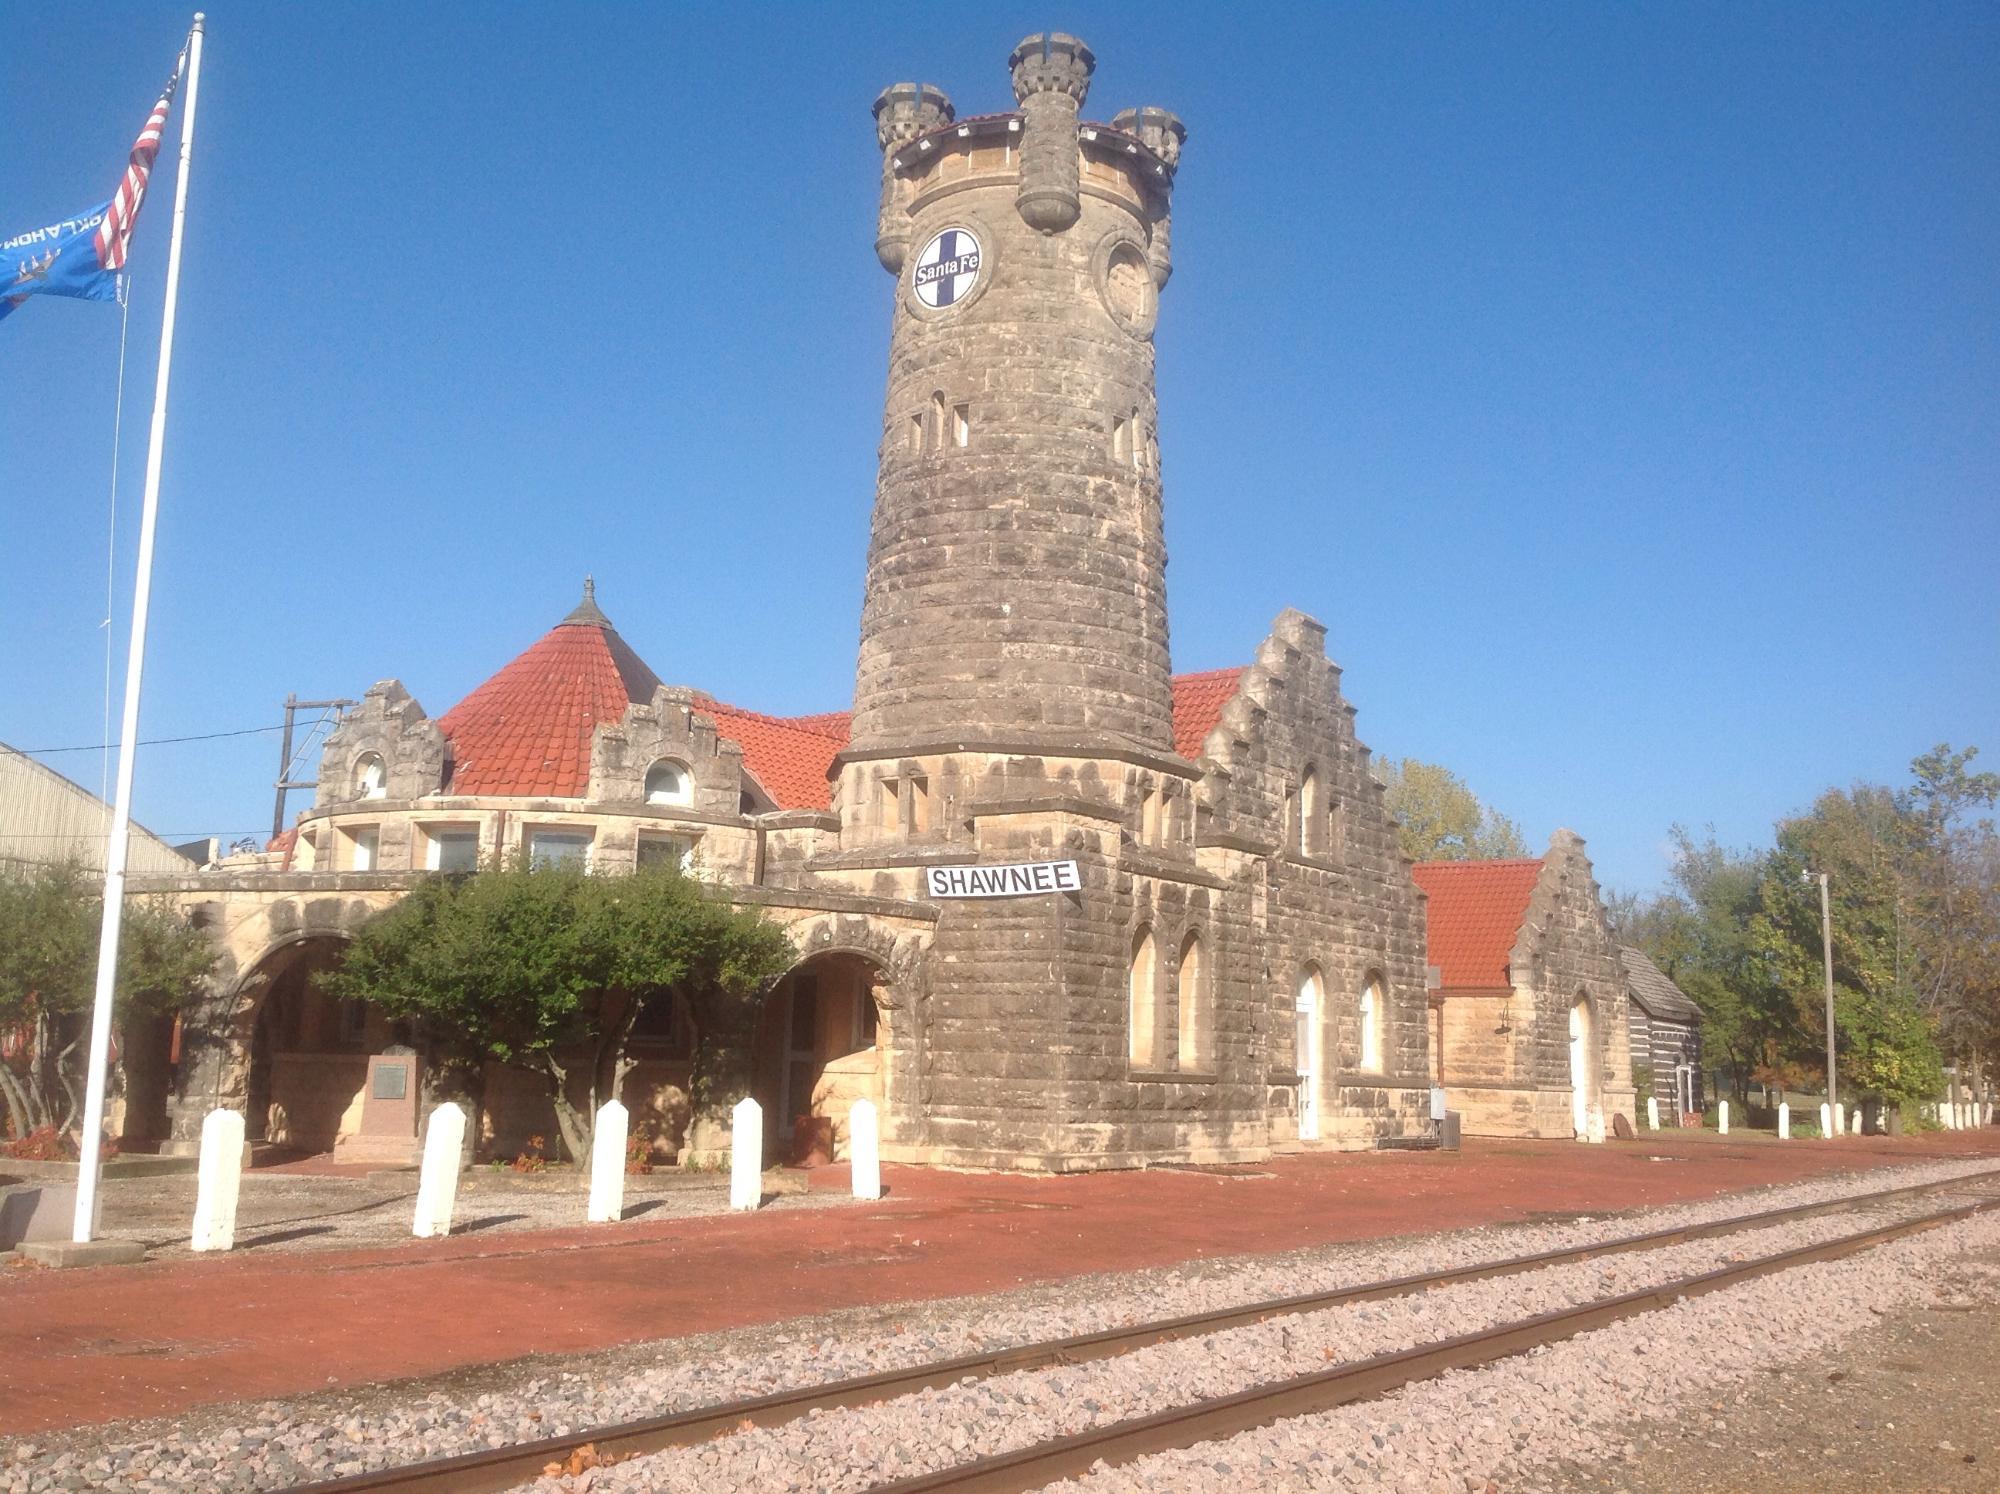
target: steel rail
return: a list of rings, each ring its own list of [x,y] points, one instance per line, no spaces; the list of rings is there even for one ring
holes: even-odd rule
[[[1110,1466],[1227,1437],[1276,1422],[1374,1398],[1457,1369],[1477,1368],[1696,1297],[1799,1266],[1844,1258],[1890,1240],[1929,1230],[2000,1207],[2000,1198],[1993,1198],[1622,1295],[1219,1397],[959,1465],[940,1472],[871,1486],[871,1494],[922,1494],[945,1490],[966,1494],[1022,1494],[1060,1479],[1080,1477],[1101,1464]]]
[[[363,1494],[367,1491],[423,1491],[427,1494],[495,1494],[532,1480],[586,1445],[617,1459],[697,1444],[743,1429],[776,1427],[817,1411],[864,1405],[977,1378],[1112,1358],[1144,1347],[1354,1303],[1409,1295],[1441,1287],[1732,1234],[1828,1212],[1864,1207],[2000,1178],[2000,1168],[1954,1178],[1768,1210],[1560,1249],[1203,1312],[1132,1326],[967,1355],[614,1425],[316,1482],[298,1487],[297,1494]]]

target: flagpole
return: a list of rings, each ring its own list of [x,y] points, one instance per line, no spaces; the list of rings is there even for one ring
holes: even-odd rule
[[[72,1240],[88,1244],[94,1236],[108,1060],[128,858],[132,788],[160,481],[183,235],[205,17],[196,13],[188,41],[184,110],[169,252],[157,378],[149,442],[126,681],[114,812],[107,838],[102,916]]]

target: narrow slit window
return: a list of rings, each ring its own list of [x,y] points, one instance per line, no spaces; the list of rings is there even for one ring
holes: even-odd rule
[[[909,453],[913,456],[921,455],[923,447],[923,419],[921,415],[912,415],[909,420],[908,441]]]
[[[1122,417],[1114,417],[1112,422],[1111,443],[1113,460],[1122,463],[1130,460],[1131,436],[1130,422]]]
[[[945,398],[940,390],[932,395],[932,450],[941,450],[945,445],[948,438],[947,431],[947,410]]]
[[[953,406],[951,422],[953,444],[959,448],[965,448],[969,446],[970,429],[969,404],[962,403]]]

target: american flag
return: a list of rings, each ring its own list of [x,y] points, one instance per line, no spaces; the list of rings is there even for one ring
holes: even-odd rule
[[[106,270],[122,270],[126,264],[130,240],[165,129],[171,105],[185,66],[186,55],[183,51],[175,71],[132,147],[127,168],[94,239],[98,263]]]

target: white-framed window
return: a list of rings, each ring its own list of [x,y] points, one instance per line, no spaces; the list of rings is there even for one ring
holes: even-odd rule
[[[359,799],[380,799],[386,797],[386,767],[380,755],[371,752],[364,754],[356,761],[353,778],[354,796]]]
[[[374,826],[353,828],[347,832],[348,846],[348,869],[357,872],[371,872],[377,869],[379,846],[379,828]]]
[[[1177,1054],[1179,1067],[1185,1070],[1205,1070],[1212,1062],[1212,1028],[1211,993],[1205,970],[1202,944],[1198,934],[1190,933],[1183,942],[1178,967],[1178,1027]]]
[[[1156,1022],[1155,990],[1157,969],[1156,946],[1150,929],[1141,927],[1134,939],[1128,975],[1128,1061],[1134,1067],[1151,1068],[1155,1061],[1154,1049]]]
[[[641,868],[671,866],[686,874],[693,873],[697,841],[695,837],[643,832],[638,837],[636,851],[636,865]]]
[[[476,871],[479,859],[479,831],[475,825],[436,825],[424,827],[426,869],[450,873]]]
[[[1359,1067],[1365,1071],[1380,1071],[1382,1064],[1381,1029],[1383,1018],[1383,994],[1380,979],[1371,977],[1364,986],[1360,999],[1360,1040]]]
[[[593,838],[592,832],[584,829],[530,827],[526,835],[529,865],[536,868],[550,868],[563,865],[573,865],[588,868]]]
[[[691,773],[685,765],[670,759],[659,759],[648,769],[645,780],[645,799],[648,804],[685,806],[693,803],[693,787]]]

